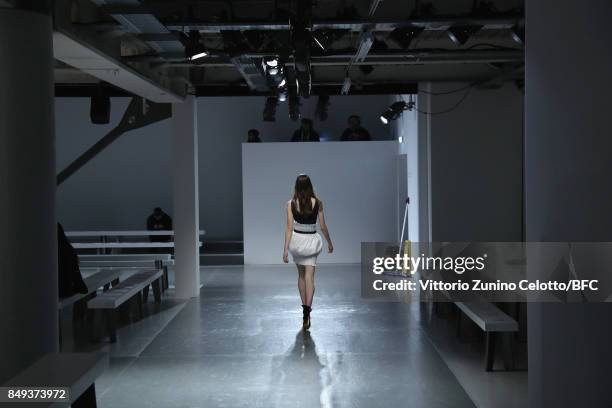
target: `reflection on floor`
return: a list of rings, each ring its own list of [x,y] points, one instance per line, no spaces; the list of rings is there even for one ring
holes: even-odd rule
[[[508,404],[487,405],[492,399],[481,398],[493,378],[507,373],[490,373],[481,375],[479,384],[459,382],[453,373],[463,375],[453,362],[452,351],[430,341],[431,328],[423,329],[418,305],[394,303],[367,302],[359,297],[360,273],[357,265],[320,265],[317,269],[317,283],[310,335],[301,333],[301,308],[296,286],[295,266],[254,267],[250,266],[203,267],[201,297],[184,303],[166,298],[160,311],[148,304],[145,320],[120,328],[118,344],[102,347],[111,353],[111,367],[97,383],[99,408],[154,407],[377,407],[381,406],[440,407],[456,408],[477,406],[521,407],[516,399]],[[495,387],[508,389],[508,383],[501,380]],[[93,346],[80,344],[76,349],[92,349]]]

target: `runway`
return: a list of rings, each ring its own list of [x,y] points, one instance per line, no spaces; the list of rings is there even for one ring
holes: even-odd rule
[[[103,408],[148,407],[152,408],[235,407],[367,407],[459,408],[475,406],[446,365],[420,326],[418,314],[406,304],[371,302],[359,298],[359,265],[321,265],[317,267],[311,333],[305,336],[301,331],[301,305],[297,291],[295,265],[262,267],[256,266],[214,267],[203,269],[201,297],[190,300],[135,357],[113,357],[111,367],[99,387],[99,406]]]

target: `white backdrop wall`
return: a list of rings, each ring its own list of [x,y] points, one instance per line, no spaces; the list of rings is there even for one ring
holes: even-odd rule
[[[69,229],[118,229],[143,228],[147,216],[155,206],[161,206],[172,215],[171,182],[171,142],[169,121],[164,121],[125,134],[60,186],[57,192],[58,219]],[[199,141],[200,227],[206,230],[208,239],[240,239],[242,235],[242,196],[241,145],[249,128],[258,128],[264,142],[288,140],[298,124],[288,119],[287,104],[279,104],[275,123],[262,121],[264,97],[211,97],[198,99]],[[89,98],[56,98],[57,172],[61,170],[114,127],[119,121],[130,100],[126,98],[112,98],[111,121],[110,125],[92,125],[89,118]],[[315,127],[326,140],[338,139],[346,124],[347,115],[354,113],[361,115],[363,122],[375,139],[389,139],[388,129],[378,121],[378,115],[389,105],[389,97],[384,96],[356,96],[332,97],[327,122],[315,122]],[[316,104],[316,96],[302,102],[302,115],[312,117]]]
[[[245,264],[276,264],[281,263],[286,217],[286,203],[291,197],[296,176],[300,173],[306,173],[312,178],[316,193],[324,202],[325,214],[335,248],[334,254],[323,253],[318,260],[323,263],[360,263],[360,242],[365,241],[395,241],[397,234],[397,141],[381,142],[311,143],[289,144],[280,143],[268,144],[244,144],[242,148],[243,156],[244,226]]]

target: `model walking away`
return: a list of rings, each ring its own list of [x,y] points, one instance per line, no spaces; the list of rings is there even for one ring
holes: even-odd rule
[[[312,302],[315,290],[314,277],[317,257],[320,253],[323,245],[322,240],[316,229],[317,219],[321,230],[328,244],[328,252],[333,253],[333,246],[325,220],[322,201],[316,197],[310,178],[306,174],[301,174],[296,179],[293,198],[287,204],[287,221],[283,257],[284,263],[288,263],[288,252],[290,252],[297,267],[298,273],[298,286],[303,308],[303,330],[308,330],[311,324],[310,317]]]

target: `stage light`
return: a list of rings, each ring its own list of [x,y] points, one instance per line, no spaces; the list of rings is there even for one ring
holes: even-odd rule
[[[403,101],[399,101],[392,104],[380,117],[381,122],[384,124],[388,124],[390,120],[395,120],[402,114],[404,110],[410,110],[414,107],[414,102],[407,103]]]
[[[352,83],[352,82],[349,76],[347,75],[344,80],[341,90],[341,94],[343,95],[347,95],[349,93]]]
[[[389,39],[394,43],[400,48],[405,50],[409,48],[413,40],[417,38],[424,30],[424,27],[409,26],[407,27],[400,27],[393,30],[389,35]]]
[[[286,83],[286,80],[284,79],[282,79],[280,83],[278,85],[279,88],[283,87]]]
[[[190,31],[188,35],[183,34],[181,37],[181,41],[185,48],[185,56],[189,61],[193,61],[204,57],[210,55],[205,48],[200,42],[200,33],[197,31]]]
[[[314,42],[322,51],[326,51],[330,47],[334,40],[334,37],[330,31],[326,30],[317,30],[312,33],[312,37]]]
[[[209,54],[205,51],[201,51],[201,52],[196,53],[189,58],[192,61],[206,56]]]
[[[275,118],[276,110],[278,103],[278,99],[275,97],[268,97],[267,99],[266,97],[265,105],[263,113],[263,120],[269,122],[275,122]]]
[[[458,26],[453,26],[448,29],[447,33],[450,39],[455,43],[459,45],[465,44],[471,36],[480,30],[483,26],[475,25],[456,25]]]
[[[511,34],[514,41],[520,44],[524,44],[525,42],[525,31],[524,27],[522,28],[517,25],[514,25],[511,29]]]
[[[278,66],[278,59],[276,58],[271,58],[266,60],[266,65],[267,65],[272,68],[274,68]]]

